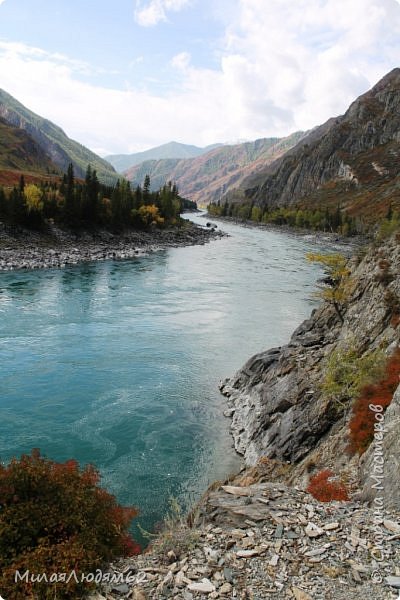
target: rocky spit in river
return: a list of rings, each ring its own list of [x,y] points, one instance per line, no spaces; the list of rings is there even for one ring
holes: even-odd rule
[[[132,230],[118,233],[102,230],[75,233],[54,227],[50,227],[47,232],[36,232],[25,230],[14,230],[6,227],[0,223],[0,271],[7,271],[19,269],[27,270],[49,268],[58,268],[85,262],[112,259],[126,259],[138,257],[148,253],[168,248],[200,244],[205,243],[223,236],[224,234],[211,228],[205,229],[187,221],[182,227],[161,230],[143,231]]]

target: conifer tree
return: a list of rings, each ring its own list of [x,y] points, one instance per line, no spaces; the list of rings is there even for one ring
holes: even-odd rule
[[[65,219],[68,224],[74,224],[78,219],[77,209],[75,199],[75,185],[74,170],[73,165],[71,162],[68,167],[67,173],[65,177],[64,184],[65,203],[64,204],[64,215]]]
[[[147,173],[144,180],[143,188],[142,192],[143,204],[150,204],[150,192],[151,182],[150,177]]]

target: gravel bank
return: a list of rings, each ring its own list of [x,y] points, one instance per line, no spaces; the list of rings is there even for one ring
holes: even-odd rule
[[[0,271],[8,271],[22,269],[27,270],[49,268],[59,268],[83,262],[112,259],[128,259],[172,247],[176,247],[203,244],[223,236],[222,232],[202,228],[190,223],[179,229],[157,230],[149,232],[139,231],[131,231],[118,234],[104,231],[72,233],[54,227],[45,233],[34,232],[26,230],[12,231],[0,223]]]

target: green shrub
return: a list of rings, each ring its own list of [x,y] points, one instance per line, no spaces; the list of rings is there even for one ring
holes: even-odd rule
[[[311,262],[317,262],[323,266],[326,274],[328,283],[324,283],[314,295],[318,298],[325,300],[333,305],[341,321],[343,322],[342,307],[349,301],[349,289],[348,285],[350,276],[350,271],[347,265],[347,258],[341,254],[331,254],[307,253],[306,258]]]
[[[399,213],[395,212],[389,217],[383,220],[380,225],[376,235],[376,240],[379,242],[389,238],[395,232],[400,228],[400,217]]]
[[[332,351],[327,360],[324,379],[322,383],[322,390],[325,396],[334,401],[336,405],[340,406],[355,399],[364,385],[379,378],[383,371],[385,360],[385,356],[383,351],[379,349],[360,356],[353,343],[349,342],[346,348],[339,348]]]

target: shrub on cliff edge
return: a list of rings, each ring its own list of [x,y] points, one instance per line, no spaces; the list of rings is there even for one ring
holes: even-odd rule
[[[370,409],[370,405],[378,406],[382,408],[382,414],[384,413],[391,402],[395,391],[400,382],[399,378],[400,368],[400,350],[399,347],[387,361],[383,377],[377,383],[367,385],[362,388],[360,395],[353,404],[352,416],[349,424],[350,432],[350,438],[349,449],[351,453],[363,454],[374,438],[374,425],[376,422],[376,413]]]
[[[322,502],[339,501],[349,501],[349,496],[346,488],[343,482],[332,479],[334,477],[334,473],[330,469],[326,469],[321,471],[312,477],[311,478],[306,491],[312,495],[316,499]]]
[[[373,351],[367,354],[361,355],[359,351],[356,347],[353,340],[350,339],[345,347],[338,348],[332,351],[327,358],[324,378],[321,384],[321,388],[325,396],[333,401],[337,407],[345,407],[350,402],[356,399],[364,385],[378,379],[383,373],[385,358],[383,351],[379,349]]]
[[[38,450],[33,450],[31,455],[23,455],[19,460],[13,459],[9,465],[0,467],[0,591],[9,600],[19,600],[23,598],[46,600],[51,598],[66,599],[81,597],[92,584],[78,582],[72,577],[69,582],[47,582],[15,581],[16,569],[22,575],[28,570],[31,575],[46,574],[48,579],[55,574],[76,572],[78,578],[83,574],[95,573],[96,569],[117,557],[140,552],[140,547],[129,537],[128,528],[137,511],[133,508],[124,508],[118,505],[114,496],[98,486],[99,474],[91,465],[81,469],[76,461],[70,460],[59,464],[41,456]]]

